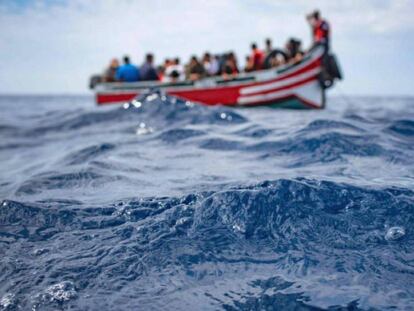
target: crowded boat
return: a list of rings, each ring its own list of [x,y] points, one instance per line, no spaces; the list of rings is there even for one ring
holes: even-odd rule
[[[216,54],[207,51],[202,55],[193,55],[184,65],[179,57],[166,58],[162,63],[157,65],[153,53],[147,53],[141,65],[137,66],[131,60],[129,56],[124,56],[121,63],[118,59],[111,60],[109,65],[102,75],[92,76],[90,83],[90,87],[96,90],[96,101],[99,105],[111,103],[124,103],[157,90],[172,96],[206,105],[251,106],[266,105],[281,107],[321,108],[325,106],[325,90],[333,85],[335,80],[342,78],[335,56],[329,50],[330,33],[328,22],[321,18],[319,11],[314,11],[306,17],[312,29],[312,45],[307,49],[303,48],[301,40],[296,38],[289,38],[282,48],[274,48],[271,38],[267,38],[262,46],[253,41],[250,46],[250,54],[246,56],[244,64],[240,64],[234,51]]]
[[[191,57],[187,64],[182,65],[179,57],[165,59],[161,65],[156,66],[154,62],[154,56],[151,52],[147,54],[144,61],[141,66],[134,65],[129,56],[124,56],[121,64],[119,60],[115,58],[111,60],[107,68],[98,81],[107,83],[116,82],[160,81],[173,83],[187,80],[194,81],[209,77],[215,77],[220,76],[224,78],[233,78],[242,72],[249,72],[278,67],[287,64],[294,64],[300,62],[304,54],[302,47],[301,41],[293,38],[289,39],[284,49],[272,49],[272,42],[269,38],[265,40],[266,46],[265,50],[260,49],[256,43],[251,43],[251,54],[246,57],[244,67],[239,66],[237,58],[233,51],[214,55],[209,52],[205,52],[203,56],[199,57],[195,55]]]
[[[226,79],[234,78],[242,72],[250,72],[273,68],[277,68],[283,65],[300,63],[305,53],[303,49],[301,40],[294,38],[289,38],[282,49],[274,48],[271,38],[267,38],[264,43],[264,49],[260,48],[257,43],[251,43],[251,53],[245,57],[245,62],[243,66],[240,66],[234,50],[219,54],[213,54],[209,52],[205,52],[202,56],[193,55],[186,64],[183,65],[179,57],[166,58],[162,64],[156,65],[153,53],[147,53],[143,62],[140,66],[134,64],[129,56],[124,56],[121,63],[117,58],[112,59],[107,68],[102,75],[95,77],[94,83],[157,81],[172,83],[186,81],[194,81],[209,77],[215,77],[220,76]],[[316,11],[307,16],[307,18],[312,28],[313,37],[312,39],[313,45],[321,44],[329,45],[329,24],[321,18],[319,12]]]

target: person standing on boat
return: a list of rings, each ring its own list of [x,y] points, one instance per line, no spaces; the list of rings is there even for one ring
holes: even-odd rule
[[[124,65],[118,68],[116,75],[116,79],[117,81],[126,82],[136,82],[140,80],[140,73],[138,67],[130,63],[130,60],[128,56],[125,56],[123,60],[124,60]]]
[[[159,80],[159,75],[158,77],[157,71],[153,64],[154,60],[153,54],[150,53],[146,55],[146,56],[144,64],[141,66],[140,71],[141,80],[144,81],[154,81]]]
[[[329,23],[325,20],[321,18],[319,10],[315,10],[315,11],[308,15],[307,14],[307,19],[312,28],[312,32],[313,42],[314,45],[319,44],[323,44],[326,48],[326,52],[328,52],[330,43],[330,28]]]

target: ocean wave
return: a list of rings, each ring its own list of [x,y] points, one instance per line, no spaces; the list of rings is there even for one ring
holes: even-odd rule
[[[263,108],[241,109],[202,106],[153,92],[120,107],[92,108],[90,97],[24,97],[16,100],[1,96],[2,117],[0,131],[0,310],[116,309],[188,310],[200,305],[206,310],[286,310],[381,310],[388,309],[409,310],[414,303],[413,276],[414,185],[412,99],[366,98],[351,98],[351,102],[331,98],[327,109],[315,111],[294,111]]]
[[[36,303],[47,309],[53,307],[57,301],[64,305],[81,307],[85,300],[79,298],[84,292],[95,291],[93,302],[96,308],[112,306],[119,299],[127,299],[129,307],[161,308],[172,304],[181,310],[186,306],[174,298],[177,291],[185,291],[189,296],[212,291],[207,299],[211,308],[238,309],[257,309],[270,304],[289,306],[285,302],[308,309],[312,306],[335,307],[331,298],[322,295],[328,285],[331,296],[347,298],[337,305],[344,308],[353,304],[362,308],[381,308],[394,303],[397,290],[400,308],[411,306],[414,293],[409,285],[414,269],[409,258],[414,242],[412,233],[414,197],[412,190],[395,188],[369,189],[331,182],[305,179],[287,180],[282,179],[251,185],[230,186],[219,191],[194,193],[181,197],[152,197],[117,201],[102,207],[89,207],[81,203],[68,201],[29,203],[4,201],[0,210],[1,241],[8,256],[3,258],[2,283],[20,306],[33,307],[32,296],[46,297],[52,283],[71,282],[67,295],[63,292],[56,295],[65,299],[38,299]],[[24,275],[29,270],[35,277],[26,281],[26,288],[17,287],[10,277]],[[217,274],[244,284],[245,288],[239,288],[233,293],[231,284],[217,280]],[[25,267],[24,271],[12,263],[17,257]],[[388,231],[396,226],[405,232],[396,235]],[[116,292],[116,299],[107,299],[106,291]],[[368,285],[364,281],[367,276],[372,280]],[[373,299],[382,294],[380,302]],[[21,249],[26,249],[25,255],[21,254]]]

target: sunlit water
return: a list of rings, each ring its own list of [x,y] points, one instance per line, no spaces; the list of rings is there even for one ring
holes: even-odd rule
[[[294,111],[263,108],[237,109],[205,107],[155,95],[128,106],[94,107],[93,97],[0,97],[0,310],[315,310],[327,309],[340,310],[414,310],[414,98],[329,98],[327,110],[320,111]]]

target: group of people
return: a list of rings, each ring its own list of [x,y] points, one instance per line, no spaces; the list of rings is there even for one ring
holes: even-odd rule
[[[175,83],[186,80],[195,81],[206,77],[221,76],[224,78],[232,78],[238,75],[241,71],[248,72],[271,68],[286,64],[295,64],[302,60],[304,53],[300,39],[290,38],[283,49],[273,49],[271,38],[265,40],[265,49],[261,50],[256,43],[251,43],[251,54],[246,57],[246,63],[242,71],[239,67],[234,51],[222,54],[213,55],[208,52],[206,52],[201,59],[196,56],[192,56],[188,64],[182,65],[179,58],[170,59],[166,59],[162,65],[158,66],[154,66],[154,56],[150,53],[147,54],[142,65],[138,67],[132,64],[129,57],[125,55],[122,66],[117,59],[113,59],[102,77],[103,82],[117,82],[158,81]],[[312,29],[312,34],[313,44],[320,44],[324,45],[327,51],[329,47],[329,24],[321,18],[319,11],[315,11],[307,15],[307,19]]]

